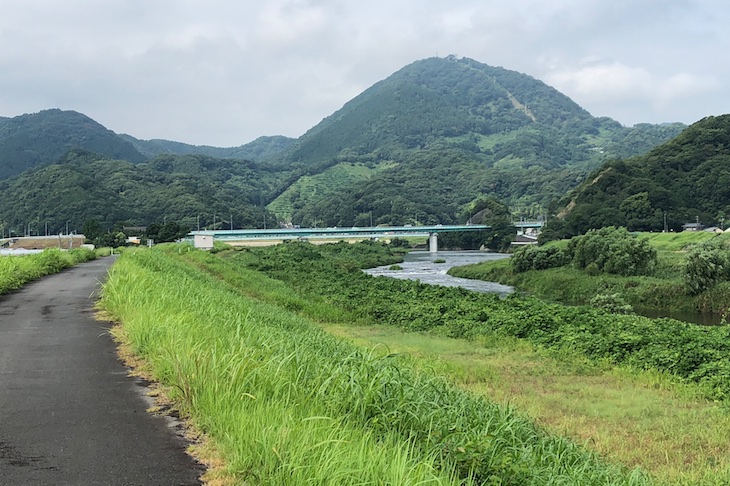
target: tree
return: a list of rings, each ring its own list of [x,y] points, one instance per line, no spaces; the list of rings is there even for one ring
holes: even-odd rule
[[[86,237],[87,241],[93,242],[95,240],[102,234],[102,229],[100,224],[96,219],[91,219],[85,221],[82,227],[82,234]]]
[[[184,237],[189,232],[189,228],[185,227],[176,221],[172,221],[161,225],[158,223],[154,223],[148,226],[146,233],[147,238],[152,240],[157,243],[172,242]]]
[[[684,280],[687,287],[688,293],[695,295],[700,293],[710,288],[722,280],[727,280],[730,275],[730,259],[727,249],[720,240],[713,239],[696,245],[689,249],[686,255],[686,264],[684,272]]]
[[[594,269],[594,271],[617,274],[625,276],[649,274],[656,264],[657,258],[656,250],[649,244],[647,239],[640,239],[633,236],[625,228],[612,226],[595,230],[590,230],[584,235],[574,237],[570,240],[567,250],[575,266],[580,269]]]

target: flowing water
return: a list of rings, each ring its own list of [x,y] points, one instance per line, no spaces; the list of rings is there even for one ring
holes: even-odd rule
[[[427,251],[415,251],[407,254],[403,263],[399,264],[402,270],[390,270],[390,266],[383,266],[365,270],[368,274],[376,276],[384,276],[401,279],[417,280],[423,283],[455,287],[462,287],[469,290],[488,293],[496,293],[501,296],[505,296],[513,292],[513,288],[499,283],[453,277],[447,274],[448,269],[455,266],[459,266],[486,261],[509,258],[504,254],[476,251],[440,251],[434,254]],[[445,263],[433,263],[444,259]]]

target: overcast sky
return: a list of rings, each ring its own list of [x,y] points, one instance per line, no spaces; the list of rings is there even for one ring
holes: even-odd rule
[[[707,115],[730,113],[730,9],[725,0],[258,0],[0,0],[0,116],[8,117],[54,107],[82,112],[117,133],[128,133],[141,139],[162,138],[196,144],[237,146],[263,135],[299,136],[368,87],[415,60],[452,54],[530,74],[563,92],[596,116],[610,116],[625,125],[679,121],[690,124]]]

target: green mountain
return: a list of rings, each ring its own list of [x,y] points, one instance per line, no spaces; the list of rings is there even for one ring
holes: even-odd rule
[[[611,225],[626,226],[629,230],[660,231],[664,228],[665,215],[668,229],[679,231],[683,224],[698,221],[707,225],[721,225],[730,219],[730,114],[716,117],[708,117],[692,125],[675,138],[642,156],[610,161],[594,172],[565,201],[561,218],[552,221],[547,225],[556,237],[580,234],[591,228],[598,228]]]
[[[163,154],[186,155],[205,155],[217,158],[241,159],[255,161],[268,161],[280,155],[294,144],[295,139],[282,136],[262,136],[247,144],[235,147],[221,148],[221,147],[189,145],[184,143],[160,139],[146,140],[140,140],[122,133],[121,138],[129,142],[140,152],[150,158]]]
[[[122,159],[134,162],[141,162],[147,159],[128,142],[121,139],[114,133],[83,114],[72,111],[66,111],[51,109],[32,114],[27,114],[11,118],[0,117],[0,180],[19,174],[28,169],[54,162],[70,150],[78,148],[89,150],[113,158]]]
[[[56,163],[26,171],[20,175],[0,182],[0,223],[5,233],[23,234],[28,226],[34,235],[45,230],[46,222],[51,233],[64,229],[68,220],[70,229],[80,230],[85,221],[97,220],[105,230],[121,222],[134,226],[176,221],[191,229],[202,228],[230,228],[232,218],[234,228],[261,226],[266,217],[272,223],[275,219],[274,215],[266,212],[264,205],[266,196],[278,180],[277,174],[250,162],[234,160],[222,160],[200,155],[181,156],[162,155],[146,163],[136,164],[126,161],[111,159],[84,150],[72,150]]]
[[[371,87],[296,140],[283,137],[263,137],[240,147],[222,148],[190,145],[166,140],[139,140],[127,135],[117,135],[80,113],[52,110],[14,118],[0,118],[0,180],[13,176],[1,184],[0,223],[17,227],[49,220],[58,226],[72,218],[77,227],[91,217],[110,225],[120,220],[142,225],[165,219],[180,219],[195,228],[200,214],[205,227],[232,211],[235,226],[263,224],[264,206],[280,220],[302,225],[429,224],[465,222],[477,202],[489,196],[508,204],[515,217],[535,217],[545,214],[552,203],[580,184],[588,174],[609,160],[642,154],[682,132],[684,124],[643,125],[627,128],[608,118],[595,118],[555,88],[524,74],[453,56],[416,61]]]
[[[545,212],[548,204],[576,186],[589,172],[608,159],[640,154],[678,134],[685,126],[681,124],[657,125],[642,124],[629,129],[608,118],[595,118],[563,94],[531,76],[465,59],[452,57],[424,59],[411,64],[363,92],[298,139],[277,163],[298,170],[296,180],[287,180],[268,207],[281,217],[302,224],[353,225],[372,218],[379,223],[406,223],[410,218],[432,223],[452,223],[458,215],[456,209],[481,196],[490,195],[508,202],[517,216],[533,217]]]

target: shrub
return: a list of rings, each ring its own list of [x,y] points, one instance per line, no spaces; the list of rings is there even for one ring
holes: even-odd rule
[[[586,269],[590,264],[595,264],[598,271],[626,276],[643,275],[649,274],[656,265],[657,259],[656,250],[650,245],[646,239],[639,239],[633,236],[623,227],[617,228],[612,226],[595,230],[590,230],[584,235],[575,237],[570,240],[567,251],[576,267],[580,269]]]
[[[590,305],[597,308],[602,309],[608,312],[616,314],[632,314],[633,310],[632,306],[626,302],[624,298],[618,293],[611,294],[598,294],[591,299]]]
[[[686,257],[686,264],[683,275],[685,284],[689,294],[696,295],[710,288],[722,280],[727,280],[730,275],[730,261],[727,248],[718,240],[709,240],[694,246],[688,250]]]
[[[511,259],[511,265],[514,273],[519,273],[531,270],[540,270],[557,267],[565,265],[568,261],[566,253],[559,248],[553,246],[547,247],[540,247],[534,246],[526,246],[519,249],[514,253]]]

